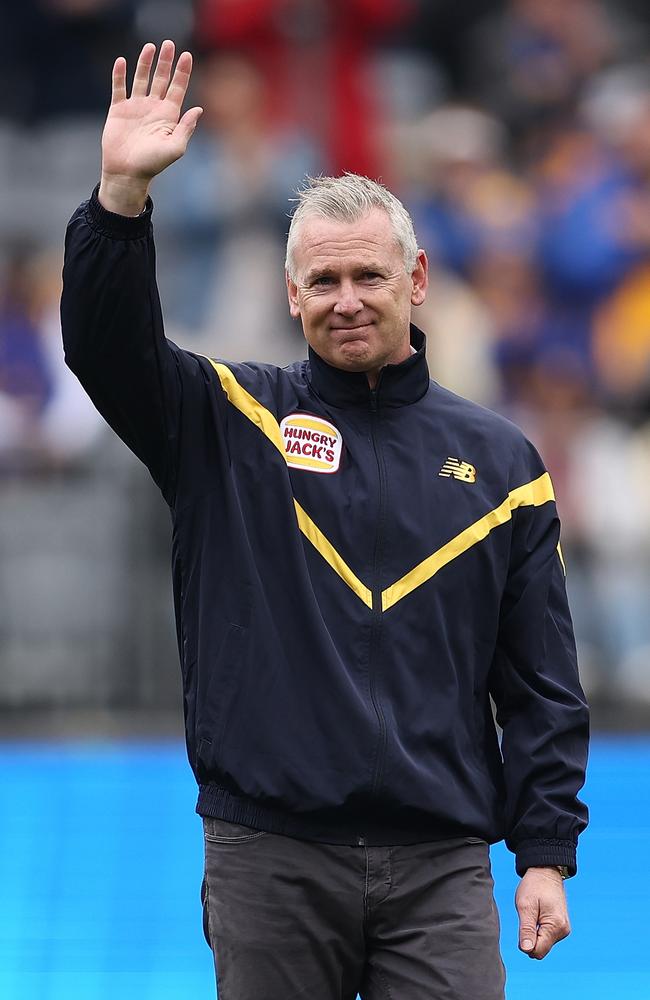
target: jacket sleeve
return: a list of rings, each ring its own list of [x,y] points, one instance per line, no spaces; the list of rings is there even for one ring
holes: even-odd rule
[[[61,317],[66,361],[110,426],[147,466],[169,504],[173,503],[176,473],[176,461],[184,383],[199,375],[197,358],[181,350],[164,338],[161,309],[155,279],[155,255],[151,221],[152,205],[150,199],[144,212],[134,219],[112,214],[101,206],[94,191],[91,200],[81,205],[69,222],[66,238]]]
[[[574,637],[565,587],[564,568],[558,545],[560,526],[549,480],[550,498],[517,507],[513,512],[513,527],[508,577],[502,601],[496,652],[491,673],[491,693],[495,702],[497,721],[503,730],[501,747],[506,791],[506,845],[516,854],[516,872],[522,876],[529,866],[567,865],[570,874],[575,874],[577,837],[587,824],[587,809],[576,796],[585,778],[589,723],[585,697],[579,682]],[[534,478],[545,472],[540,459],[529,445],[535,467]]]

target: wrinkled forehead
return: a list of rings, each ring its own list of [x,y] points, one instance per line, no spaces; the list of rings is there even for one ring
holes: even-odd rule
[[[374,208],[354,221],[327,218],[314,213],[306,214],[296,221],[292,235],[294,264],[297,269],[304,271],[325,262],[378,259],[387,265],[401,262],[403,254],[391,221],[387,213],[382,208]]]

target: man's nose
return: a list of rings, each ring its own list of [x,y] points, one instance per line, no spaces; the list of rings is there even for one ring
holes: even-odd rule
[[[358,291],[353,281],[342,281],[339,286],[336,304],[334,306],[334,312],[341,315],[355,315],[363,309],[363,303],[360,299]]]

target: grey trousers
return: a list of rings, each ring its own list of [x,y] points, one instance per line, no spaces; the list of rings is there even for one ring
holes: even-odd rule
[[[487,843],[474,837],[395,847],[334,846],[293,839],[212,818],[204,818],[205,866],[202,894],[205,935],[214,955],[218,1000],[355,1000],[358,992],[363,1000],[503,1000],[505,975],[499,951],[499,921],[495,904]]]

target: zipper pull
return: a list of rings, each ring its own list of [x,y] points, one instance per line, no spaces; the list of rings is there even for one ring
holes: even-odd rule
[[[364,837],[362,836],[358,836],[357,839],[357,845],[360,847],[365,847],[366,845],[366,841]]]

